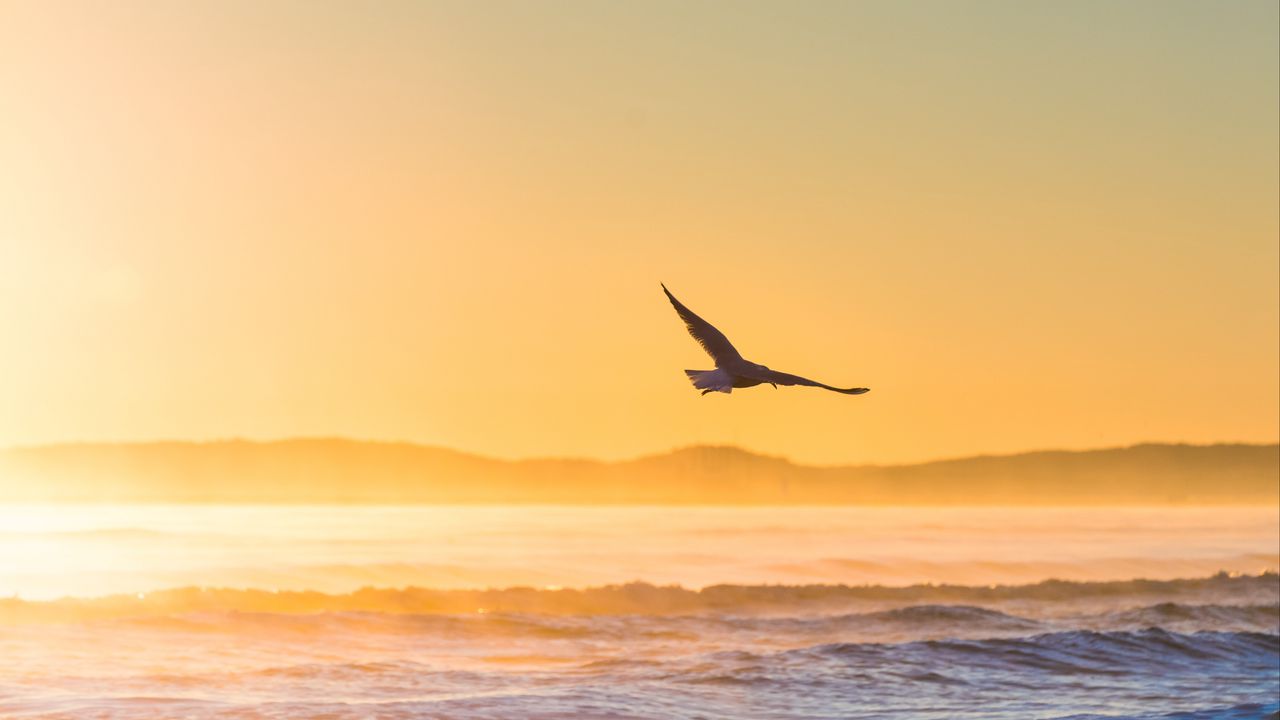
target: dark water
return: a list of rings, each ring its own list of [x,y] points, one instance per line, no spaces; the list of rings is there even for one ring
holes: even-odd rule
[[[11,718],[1041,718],[1275,718],[1280,710],[1280,579],[1267,575],[1162,582],[1046,583],[1014,587],[915,587],[731,586],[695,592],[637,584],[582,592],[521,589],[475,593],[388,589],[343,595],[184,590],[144,597],[46,603],[5,602],[0,637],[0,717]],[[474,602],[491,604],[462,612],[457,605]],[[633,613],[636,606],[667,609]]]

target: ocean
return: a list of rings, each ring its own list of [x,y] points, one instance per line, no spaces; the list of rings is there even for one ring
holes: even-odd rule
[[[187,506],[0,506],[0,718],[1126,718],[1280,718],[1280,512],[1272,508],[908,508]]]

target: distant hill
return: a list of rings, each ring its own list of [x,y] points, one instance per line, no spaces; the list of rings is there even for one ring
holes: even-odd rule
[[[1050,451],[1003,456],[984,456],[908,465],[823,467],[807,466],[730,447],[694,447],[622,462],[563,459],[501,461],[428,446],[335,439],[299,439],[268,442],[234,441],[56,445],[0,450],[0,501],[239,503],[490,503],[971,505],[1106,505],[1277,504],[1280,500],[1280,445],[1221,444],[1204,446],[1160,444],[1078,452]]]

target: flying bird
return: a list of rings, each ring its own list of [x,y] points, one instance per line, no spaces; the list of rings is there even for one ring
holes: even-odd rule
[[[684,371],[694,386],[702,391],[702,395],[712,392],[731,393],[733,388],[744,388],[767,383],[776,389],[778,385],[817,387],[844,394],[857,395],[868,392],[870,388],[838,388],[799,376],[772,370],[765,366],[744,359],[722,332],[694,313],[675,298],[663,283],[662,288],[691,335],[714,360],[717,369],[708,371],[688,370]]]

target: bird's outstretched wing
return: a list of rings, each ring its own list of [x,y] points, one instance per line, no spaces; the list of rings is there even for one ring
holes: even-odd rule
[[[837,388],[819,382],[795,375],[772,370],[749,370],[745,371],[735,370],[735,374],[768,383],[787,386],[809,386],[821,388],[844,394],[857,395],[869,392],[869,388]]]
[[[681,303],[662,284],[662,289],[685,324],[690,334],[715,361],[718,367],[732,360],[741,360],[741,356],[728,340],[725,335],[709,323],[694,313]]]

